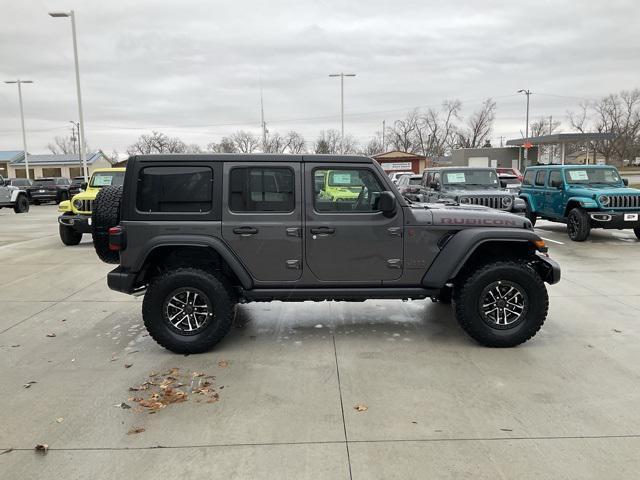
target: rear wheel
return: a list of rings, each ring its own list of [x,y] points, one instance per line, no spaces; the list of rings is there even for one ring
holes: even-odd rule
[[[546,318],[548,309],[548,295],[543,282],[537,272],[524,262],[514,261],[500,261],[482,266],[463,279],[454,291],[454,307],[457,321],[467,334],[481,344],[490,347],[511,347],[521,344],[534,336],[542,326]]]
[[[532,224],[534,226],[535,226],[537,219],[537,214],[533,212],[529,202],[525,201],[526,205],[525,216]]]
[[[103,262],[108,263],[115,264],[119,263],[119,252],[110,250],[109,247],[109,229],[119,224],[120,216],[120,205],[122,194],[122,186],[106,186],[99,191],[93,204],[92,211],[92,237],[95,250],[98,256]]]
[[[176,353],[199,353],[207,351],[219,342],[230,330],[233,318],[234,303],[223,281],[208,272],[192,268],[180,268],[161,275],[152,281],[148,288],[143,301],[143,317],[146,328],[153,339],[162,346]]]
[[[18,196],[14,205],[14,212],[19,214],[20,213],[25,213],[29,211],[29,203],[28,198],[23,194],[18,195]]]
[[[33,201],[34,205],[40,205],[41,201],[40,203],[40,200],[34,199]]]
[[[580,242],[585,241],[588,237],[591,229],[589,216],[586,211],[578,207],[572,209],[569,213],[567,221],[567,230],[569,238],[574,241]]]
[[[79,244],[82,238],[82,233],[76,231],[71,227],[59,224],[59,232],[60,238],[63,244],[69,246],[73,246]]]

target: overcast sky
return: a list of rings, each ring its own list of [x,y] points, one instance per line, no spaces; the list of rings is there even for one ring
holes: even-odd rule
[[[417,106],[437,106],[445,97],[462,99],[466,114],[476,108],[486,96],[497,100],[497,119],[492,137],[495,146],[501,136],[516,138],[524,127],[524,97],[515,93],[520,88],[532,89],[531,118],[552,115],[566,124],[566,110],[575,109],[581,98],[594,99],[615,91],[640,87],[640,4],[637,0],[579,1],[518,0],[416,1],[225,1],[88,1],[0,0],[0,80],[20,78],[36,81],[23,87],[29,150],[33,153],[46,153],[46,145],[55,135],[69,135],[69,120],[78,120],[70,23],[68,19],[48,17],[47,11],[76,9],[87,143],[93,148],[124,151],[142,133],[155,129],[203,146],[240,128],[260,132],[259,87],[262,76],[266,120],[271,131],[299,130],[309,141],[322,129],[339,128],[339,80],[327,75],[342,71],[358,75],[345,81],[346,131],[365,143],[386,119],[387,125]],[[22,149],[16,85],[0,84],[0,150]]]

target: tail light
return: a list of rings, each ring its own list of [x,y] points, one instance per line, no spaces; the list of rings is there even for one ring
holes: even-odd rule
[[[114,251],[118,251],[123,250],[126,246],[126,238],[124,229],[120,226],[110,227],[108,232],[109,234],[109,250]]]

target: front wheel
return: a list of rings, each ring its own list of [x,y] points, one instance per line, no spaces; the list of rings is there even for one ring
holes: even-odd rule
[[[591,226],[589,216],[586,211],[578,207],[572,209],[569,213],[567,221],[567,230],[569,238],[574,241],[579,242],[585,241],[589,237]]]
[[[22,194],[17,197],[14,207],[14,212],[18,214],[23,213],[25,213],[29,211],[29,202],[27,197],[23,194]]]
[[[67,246],[74,246],[79,244],[82,238],[82,233],[76,231],[71,227],[59,224],[59,232],[60,238],[63,244]]]
[[[542,326],[546,318],[548,310],[548,295],[543,282],[537,272],[526,263],[515,261],[501,261],[482,266],[466,277],[454,291],[454,307],[457,320],[466,333],[479,343],[489,347],[513,347],[525,342],[534,336]]]
[[[192,268],[180,268],[163,274],[152,281],[145,295],[142,309],[145,326],[153,339],[162,346],[176,353],[202,353],[216,345],[230,330],[233,318],[234,302],[224,282],[208,272]]]

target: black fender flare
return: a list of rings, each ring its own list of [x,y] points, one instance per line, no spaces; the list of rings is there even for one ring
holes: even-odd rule
[[[185,246],[210,248],[220,255],[237,277],[245,290],[249,290],[253,288],[253,281],[251,277],[244,266],[227,245],[221,240],[217,238],[201,235],[161,235],[154,238],[145,245],[139,259],[133,267],[132,271],[140,271],[145,264],[149,256],[155,249],[168,246],[185,247]]]
[[[534,243],[542,239],[532,230],[521,229],[487,228],[469,228],[460,231],[451,237],[434,260],[423,277],[421,283],[426,288],[442,288],[451,278],[455,277],[469,258],[480,245],[490,242]]]

